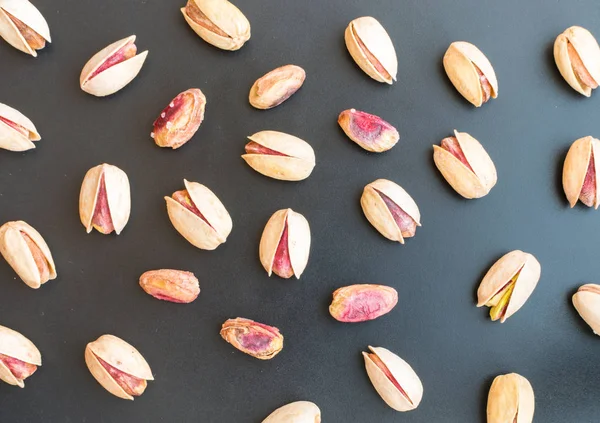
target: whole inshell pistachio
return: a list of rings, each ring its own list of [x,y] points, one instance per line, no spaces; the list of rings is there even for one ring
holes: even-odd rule
[[[462,196],[468,199],[479,198],[487,195],[497,182],[497,173],[493,162],[483,147],[477,140],[467,133],[460,133],[455,130],[454,136],[443,139],[440,146],[434,145],[434,162],[448,183]]]
[[[398,141],[400,136],[397,130],[390,124],[377,116],[353,109],[342,111],[338,118],[338,123],[349,138],[365,150],[372,152],[382,152],[390,150]]]
[[[259,109],[269,109],[278,106],[294,94],[303,85],[306,75],[304,69],[295,65],[285,65],[269,72],[257,80],[251,88],[249,95],[249,101],[252,106]]]
[[[125,172],[115,166],[107,164],[102,164],[88,170],[84,178],[80,192],[79,205],[80,219],[89,234],[93,228],[103,234],[109,234],[114,231],[118,236],[129,220],[131,207],[130,188],[128,177]]]
[[[532,423],[534,414],[535,402],[533,388],[527,379],[515,373],[502,375],[495,378],[489,392],[487,408],[487,423]]]
[[[54,280],[57,276],[55,265],[50,251],[48,246],[40,234],[32,227],[24,221],[15,221],[6,223],[0,227],[0,252],[20,278],[30,287],[36,289],[49,280]]]
[[[258,172],[264,175],[275,179],[289,181],[297,181],[305,179],[310,175],[315,165],[315,156],[314,151],[310,145],[305,141],[301,139],[285,133],[274,131],[262,131],[247,137],[251,140],[245,147],[246,154],[241,156],[246,162],[250,166]]]
[[[100,97],[106,96],[114,93],[120,90],[132,81],[137,75],[141,69],[148,53],[148,50],[137,55],[137,47],[135,44],[136,35],[133,35],[116,42],[106,47],[94,55],[85,65],[80,76],[80,85],[82,90],[90,94]]]
[[[95,341],[88,343],[85,350],[85,360],[89,370],[97,381],[108,391],[119,398],[133,400],[135,396],[140,396],[146,389],[148,380],[154,380],[151,369],[142,355],[132,346],[123,340],[113,335],[103,335]]]
[[[391,240],[404,244],[404,239],[414,236],[417,226],[421,226],[420,219],[420,213],[417,205],[412,198],[403,188],[391,181],[383,179],[379,179],[365,186],[361,199],[361,205],[364,213],[369,221],[382,235]]]
[[[182,8],[181,11],[186,21],[195,32],[205,41],[221,49],[234,51],[240,49],[251,37],[250,23],[240,10],[227,0],[188,0],[186,7]]]
[[[289,278],[294,275],[298,280],[307,265],[310,249],[311,237],[309,224],[304,216],[290,209],[283,209],[274,213],[266,224],[260,241],[259,254],[261,263],[270,277],[273,272],[283,278]]]
[[[42,363],[40,351],[36,347],[31,341],[21,334],[4,326],[0,326],[0,380],[12,385],[24,388],[24,380],[33,374]]]
[[[416,409],[420,403],[423,395],[423,386],[418,376],[409,364],[399,357],[385,348],[369,346],[370,353],[366,352],[362,353],[365,361],[365,365],[367,373],[374,387],[384,401],[392,408],[398,411],[408,411]]]
[[[319,407],[314,403],[306,401],[298,401],[290,403],[279,408],[272,412],[267,418],[262,421],[262,423],[321,423],[321,413]]]
[[[590,97],[592,90],[598,87],[600,80],[600,47],[592,34],[587,30],[581,27],[573,26],[566,30],[556,38],[554,45],[554,56],[556,64],[561,74],[566,81],[572,88],[586,97]]]
[[[39,11],[33,4],[26,0],[0,0],[0,36],[17,49],[33,56],[37,57],[37,50],[44,49],[46,42],[51,42],[49,27],[47,22]]]
[[[165,197],[169,217],[176,230],[190,243],[200,249],[213,250],[226,241],[227,237],[232,229],[232,220],[224,206],[214,193],[205,186],[196,182],[183,181],[186,189],[173,193],[172,197]]]
[[[571,207],[574,207],[578,200],[587,206],[598,209],[600,202],[600,179],[597,175],[600,167],[600,141],[590,136],[586,136],[575,141],[571,146],[565,159],[562,178],[564,191]]]
[[[263,360],[267,360],[272,358],[282,350],[284,338],[277,328],[243,318],[237,318],[233,319],[228,319],[222,326],[220,334],[223,339],[239,350],[256,358]]]
[[[596,335],[600,335],[600,285],[594,284],[587,284],[580,287],[577,293],[573,294],[572,301],[574,306],[582,318],[592,329]]]
[[[39,141],[41,138],[34,125],[28,118],[18,111],[4,104],[0,103],[0,148],[17,152],[29,150],[36,147],[32,141]]]
[[[458,41],[451,44],[445,54],[443,60],[443,64],[449,79],[462,96],[475,106],[479,107],[491,98],[496,98],[498,94],[498,84],[494,70],[491,64],[487,58],[477,47],[470,43],[462,41]]]
[[[351,21],[345,31],[345,42],[348,50],[354,60],[365,73],[377,81],[392,84],[396,79],[398,62],[395,50],[392,42],[388,34],[381,24],[374,17],[361,17]]]
[[[522,307],[535,288],[540,278],[541,270],[540,264],[534,256],[519,250],[515,250],[506,254],[501,258],[488,270],[477,291],[478,301],[477,307],[486,306],[491,307],[490,314],[491,320],[495,321],[499,319],[502,323]]]
[[[330,314],[337,320],[343,322],[361,322],[375,319],[389,312],[396,306],[398,299],[398,294],[395,289],[384,285],[364,284],[358,284],[338,288],[333,294],[333,300],[329,308]]]
[[[167,269],[156,270],[148,271],[140,276],[139,283],[143,290],[147,293],[158,299],[178,303],[190,303],[196,299],[200,293],[200,289],[198,280],[193,273],[186,271]]]

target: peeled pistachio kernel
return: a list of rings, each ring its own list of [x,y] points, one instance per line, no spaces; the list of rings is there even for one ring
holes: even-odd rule
[[[148,271],[141,275],[139,282],[140,285],[145,292],[157,299],[177,303],[191,303],[199,296],[200,289],[198,280],[193,273],[179,270],[165,269]]]
[[[290,403],[279,408],[272,412],[267,418],[262,421],[262,423],[321,423],[321,413],[319,407],[314,403],[306,401],[298,401]]]
[[[399,140],[400,136],[397,130],[390,124],[377,116],[353,109],[342,111],[338,118],[338,123],[349,138],[365,150],[372,152],[382,152],[390,150]]]
[[[34,125],[28,118],[18,111],[7,105],[0,103],[0,148],[12,151],[20,152],[36,148],[35,144],[31,141],[39,141],[41,138]]]
[[[0,0],[0,36],[17,49],[34,57],[37,57],[37,50],[43,49],[47,42],[51,42],[50,33],[47,22],[39,11],[33,4],[26,0]]]
[[[575,90],[586,97],[590,97],[592,90],[598,87],[600,80],[600,47],[592,34],[584,28],[576,26],[572,26],[566,30],[556,38],[554,45],[554,56],[556,64],[561,74],[568,84]]]
[[[597,176],[600,166],[600,141],[590,136],[578,139],[573,143],[568,152],[564,162],[562,182],[565,193],[571,207],[574,207],[578,200],[587,206],[598,209],[600,202],[600,177]]]
[[[594,284],[587,284],[580,287],[577,292],[573,295],[572,300],[574,306],[583,320],[590,326],[596,335],[600,335],[600,285]]]
[[[223,339],[239,350],[258,359],[265,360],[271,359],[282,350],[284,338],[277,328],[243,318],[236,318],[234,319],[228,319],[222,326],[220,334]]]
[[[24,380],[33,374],[42,363],[40,351],[37,348],[31,341],[21,334],[4,326],[0,326],[0,380],[15,386],[24,387]]]
[[[303,84],[306,77],[306,72],[301,67],[294,65],[285,65],[269,72],[257,80],[251,88],[249,95],[249,101],[252,106],[258,109],[269,109],[277,106],[285,101],[300,89]]]
[[[495,378],[489,391],[487,407],[487,423],[532,423],[535,406],[535,401],[533,389],[531,385],[527,379],[515,373],[502,375]]]
[[[375,319],[389,312],[396,306],[398,299],[398,294],[395,289],[384,285],[364,284],[358,284],[338,288],[333,294],[333,300],[329,308],[330,314],[337,320],[343,322],[362,322]]]

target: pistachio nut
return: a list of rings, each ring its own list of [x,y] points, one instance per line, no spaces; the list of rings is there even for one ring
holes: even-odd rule
[[[0,36],[15,48],[34,57],[37,57],[37,50],[43,49],[47,42],[51,42],[50,32],[47,22],[39,11],[33,4],[26,0],[0,0]]]
[[[309,223],[304,216],[288,208],[277,211],[271,217],[264,228],[260,242],[259,253],[260,261],[270,277],[273,272],[281,278],[289,278],[294,275],[298,280],[306,267],[309,257],[311,238]]]
[[[443,60],[443,64],[449,79],[462,96],[475,106],[479,107],[491,98],[496,98],[498,94],[498,82],[493,67],[487,58],[477,47],[470,43],[462,41],[458,41],[451,44],[445,54]]]
[[[341,322],[362,322],[375,319],[389,312],[396,306],[398,299],[398,293],[394,288],[382,285],[368,284],[355,284],[337,289],[333,294],[333,300],[329,308],[329,311],[332,317]]]
[[[600,79],[600,48],[595,38],[587,29],[576,26],[572,26],[566,30],[556,38],[554,45],[554,56],[556,64],[561,74],[568,84],[575,90],[586,97],[590,97],[592,90],[598,87]]]
[[[600,165],[598,161],[600,157],[600,141],[590,136],[587,136],[576,140],[571,146],[564,161],[562,182],[565,193],[571,207],[574,207],[578,200],[587,206],[597,209],[600,204],[600,179],[597,175]]]
[[[446,180],[454,189],[458,193],[467,199],[480,198],[488,194],[497,182],[497,173],[493,162],[483,147],[477,140],[467,133],[460,133],[455,130],[454,135],[443,139],[440,146],[433,145],[434,152],[433,156],[436,166]]]
[[[32,227],[24,221],[14,221],[6,223],[0,227],[0,252],[5,259],[21,279],[30,287],[36,289],[49,280],[54,280],[57,276],[55,265],[49,248],[42,236]]]
[[[233,51],[241,48],[245,42],[249,40],[251,35],[250,23],[241,11],[235,6],[227,0],[188,0],[186,7],[182,8],[181,11],[186,21],[193,30],[204,40],[210,44],[221,49]]]
[[[200,292],[199,282],[193,273],[185,271],[168,269],[154,270],[148,271],[141,275],[139,282],[140,285],[145,292],[157,299],[177,303],[191,303],[197,298]]]
[[[275,356],[282,350],[284,338],[278,328],[243,318],[229,319],[223,323],[220,333],[221,337],[237,349],[256,358],[263,360],[268,360]]]
[[[529,381],[525,378],[515,373],[501,375],[495,378],[489,391],[487,407],[487,423],[532,423],[535,406],[535,401],[533,389]]]
[[[383,83],[392,84],[396,79],[398,63],[396,53],[392,42],[388,34],[379,21],[372,17],[360,17],[351,21],[345,31],[345,43],[348,50],[354,60],[361,69],[368,75],[375,80]]]
[[[600,285],[594,284],[587,284],[580,287],[577,293],[573,294],[572,301],[574,306],[582,318],[592,329],[596,335],[600,335]]]
[[[262,423],[321,423],[321,413],[319,407],[314,403],[306,401],[298,401],[290,403],[279,408],[272,412],[267,418],[262,421]]]
[[[153,124],[153,129],[151,136],[159,147],[169,147],[173,149],[177,149],[191,139],[198,129],[204,118],[204,114],[206,103],[206,98],[200,89],[193,88],[185,91],[176,96],[162,112]]]
[[[541,270],[540,264],[534,256],[519,250],[514,250],[504,255],[490,268],[484,277],[477,291],[478,302],[477,307],[485,306],[491,307],[490,314],[491,320],[495,321],[499,319],[502,323],[521,308],[534,290],[540,278]]]
[[[390,150],[399,140],[400,136],[396,128],[378,116],[352,109],[342,111],[338,118],[338,123],[348,137],[357,144],[364,149],[371,152],[382,152]]]
[[[404,412],[416,409],[420,403],[423,395],[423,386],[418,376],[409,364],[395,354],[385,348],[368,346],[371,352],[363,352],[366,370],[369,377],[374,387],[383,400],[393,409]]]
[[[40,351],[36,347],[31,341],[21,334],[11,329],[0,325],[0,380],[14,386],[24,387],[24,380],[33,374],[42,363]]]
[[[247,137],[250,141],[245,147],[246,154],[241,156],[246,162],[250,166],[258,172],[264,175],[275,179],[289,181],[297,181],[305,179],[311,174],[315,164],[315,153],[311,146],[305,141],[301,139],[285,133],[274,131],[262,131]]]
[[[116,396],[123,399],[133,400],[135,396],[140,396],[145,391],[148,381],[154,380],[151,369],[145,359],[132,345],[113,335],[103,335],[96,340],[87,344],[85,351],[85,359],[88,369],[94,377],[107,391]]]
[[[95,96],[102,97],[112,94],[122,89],[134,79],[140,71],[147,57],[148,51],[137,54],[137,47],[135,43],[136,36],[133,35],[109,45],[97,53],[87,62],[82,70],[80,77],[80,85],[82,90]]]
[[[114,231],[118,236],[129,220],[131,207],[130,188],[128,177],[125,172],[115,166],[107,164],[102,164],[88,170],[84,178],[80,192],[79,205],[80,220],[89,234],[93,228],[103,234],[109,234]]]
[[[285,65],[269,72],[257,80],[251,88],[249,95],[249,101],[252,106],[258,109],[269,109],[278,106],[294,94],[303,85],[306,75],[304,69],[295,65]]]
[[[383,236],[391,240],[404,244],[405,238],[413,237],[416,231],[417,226],[421,226],[420,219],[420,213],[417,205],[410,195],[400,186],[391,181],[383,179],[379,179],[365,186],[361,199],[362,210],[369,221]]]
[[[18,111],[4,104],[0,103],[0,148],[18,152],[33,149],[37,146],[31,141],[39,141],[41,138],[34,125],[28,118]]]
[[[171,222],[177,231],[189,242],[198,248],[206,250],[214,250],[221,244],[225,242],[232,229],[232,219],[222,203],[212,191],[200,183],[183,180],[186,189],[173,193],[171,197],[164,197],[166,201],[168,214]]]

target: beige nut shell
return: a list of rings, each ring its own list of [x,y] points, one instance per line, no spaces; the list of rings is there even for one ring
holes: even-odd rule
[[[577,293],[573,294],[572,301],[574,306],[581,317],[592,329],[596,335],[600,335],[600,285],[594,284],[587,284],[580,287]]]
[[[502,375],[495,378],[489,391],[487,407],[487,423],[532,423],[535,407],[535,399],[533,389],[529,381],[525,378],[515,373]]]
[[[566,156],[563,168],[563,178],[562,176],[563,188],[571,208],[575,206],[578,201],[585,179],[592,151],[594,154],[594,166],[596,177],[596,196],[594,206],[596,210],[600,204],[600,180],[599,176],[600,168],[600,141],[590,136],[586,136],[575,141],[571,146]]]
[[[261,423],[321,423],[321,413],[319,407],[314,403],[306,401],[298,401],[290,403],[279,408],[274,411],[266,418]]]
[[[17,49],[34,57],[38,57],[35,49],[31,48],[14,23],[6,13],[7,12],[22,22],[41,36],[48,42],[51,42],[50,32],[47,22],[37,8],[30,2],[26,0],[0,0],[0,36]]]
[[[6,327],[0,325],[0,354],[1,354],[38,366],[42,365],[41,353],[32,342],[20,333]],[[23,380],[17,379],[8,368],[0,361],[0,380],[12,385],[18,386],[23,388],[24,384]]]
[[[0,117],[4,118],[24,128],[28,131],[28,136],[25,136],[20,132],[16,130],[4,122],[0,120],[0,148],[17,152],[25,151],[36,148],[35,144],[31,141],[39,141],[41,138],[36,128],[30,119],[29,119],[17,110],[0,102]]]
[[[595,38],[587,29],[577,26],[572,26],[566,30],[556,38],[554,45],[554,56],[556,64],[561,74],[568,84],[575,90],[586,97],[590,97],[592,90],[591,88],[581,83],[575,73],[567,49],[568,43],[571,43],[589,73],[596,82],[600,84],[600,48]]]

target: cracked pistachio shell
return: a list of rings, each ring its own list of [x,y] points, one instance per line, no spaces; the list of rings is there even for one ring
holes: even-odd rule
[[[376,81],[391,84],[396,80],[398,63],[396,53],[392,42],[388,34],[379,21],[372,17],[361,17],[351,21],[345,31],[345,40],[346,46],[353,59],[364,72]]]
[[[101,189],[102,176],[104,176],[105,189],[106,193],[106,202],[108,206],[108,211],[115,231],[118,236],[121,232],[128,222],[131,208],[130,187],[128,178],[125,172],[115,166],[107,164],[102,164],[88,170],[83,181],[80,193],[79,204],[80,220],[86,229],[87,233],[91,233],[93,226],[93,220],[95,216],[97,203]]]
[[[189,0],[187,6],[181,9],[182,14],[189,25],[201,38],[210,44],[221,49],[233,51],[240,49],[250,38],[251,34],[251,30],[249,21],[239,9],[227,0]]]
[[[55,279],[57,275],[55,265],[50,250],[48,246],[40,234],[32,227],[24,221],[14,221],[6,223],[0,227],[0,252],[20,278],[30,287],[36,289],[49,280]],[[32,251],[23,233],[37,246],[37,251]],[[43,276],[38,266],[38,262],[46,269]]]
[[[290,403],[279,408],[272,412],[267,418],[262,421],[262,423],[321,423],[321,413],[319,407],[314,403],[306,401],[298,401]]]
[[[41,353],[31,341],[21,334],[11,329],[0,325],[0,354],[19,360],[23,362],[37,366],[42,366]],[[0,360],[0,380],[12,385],[18,386],[24,388],[24,380],[16,378],[7,366]]]
[[[586,97],[590,97],[593,88],[585,84],[578,76],[576,72],[576,67],[581,65],[584,69],[579,69],[587,72],[587,74],[595,81],[596,85],[600,82],[600,48],[597,41],[591,33],[583,27],[573,26],[566,30],[556,38],[554,45],[554,56],[556,64],[561,74],[568,84],[575,90]],[[568,46],[570,43],[579,57],[579,61],[573,62],[569,53]]]
[[[50,32],[47,22],[39,11],[33,4],[26,0],[0,0],[0,36],[17,49],[34,57],[37,57],[36,49],[40,49],[45,46],[35,48],[30,45],[24,35],[15,24],[15,23],[9,16],[9,14],[40,36],[47,42],[51,42]]]
[[[97,53],[87,62],[82,70],[80,77],[80,85],[82,90],[90,94],[100,97],[106,96],[114,93],[122,89],[134,79],[140,71],[147,57],[148,51],[137,54],[132,57],[128,58],[106,68],[94,76],[93,74],[100,68],[107,63],[110,58],[126,46],[135,44],[136,36],[133,35],[118,41],[114,42]]]
[[[166,201],[168,214],[171,221],[176,230],[189,242],[198,248],[206,250],[214,250],[221,244],[225,242],[232,229],[232,220],[225,207],[214,193],[204,185],[196,182],[190,182],[184,179],[184,184],[190,198],[197,209],[204,217],[206,221],[182,205],[171,197],[164,197]]]
[[[437,145],[433,146],[434,152],[433,156],[436,166],[446,180],[453,188],[458,193],[466,199],[480,198],[488,194],[497,182],[497,176],[496,169],[492,160],[481,144],[477,140],[467,133],[463,132],[458,132],[455,130],[454,135],[467,162],[471,168],[467,167],[463,162],[449,151]]]
[[[31,120],[15,109],[4,104],[0,103],[0,148],[12,151],[20,152],[36,148],[35,144],[31,141],[37,141],[41,139],[40,135]]]
[[[487,58],[477,47],[470,43],[462,41],[458,41],[451,44],[445,54],[443,60],[444,67],[449,79],[462,96],[475,106],[480,107],[484,102],[484,95],[479,74],[477,73],[477,67],[487,79],[491,87],[491,98],[496,98],[498,94],[498,82],[493,67]]]
[[[589,181],[595,185],[588,187],[592,191],[586,194],[594,197],[589,199],[589,206],[593,205],[596,210],[600,204],[600,178],[597,176],[600,169],[600,141],[590,136],[586,136],[575,141],[571,146],[566,156],[563,168],[563,188],[572,209],[580,198],[590,163],[593,153],[593,162],[590,170],[593,172],[595,181],[591,180]]]
[[[533,389],[529,381],[525,378],[515,373],[502,375],[495,378],[489,391],[487,409],[487,423],[532,423],[535,406],[535,401]]]
[[[102,335],[96,340],[87,344],[85,351],[85,360],[88,368],[94,377],[107,391],[116,396],[123,399],[134,400],[133,396],[127,393],[115,380],[111,375],[99,361],[98,357],[117,370],[131,376],[144,381],[150,381],[154,380],[151,369],[146,361],[136,348],[118,337],[111,335]]]
[[[590,326],[596,335],[600,335],[600,285],[594,284],[587,284],[580,287],[577,293],[573,294],[572,301],[574,306],[583,320]]]
[[[249,140],[259,145],[257,149],[246,148],[247,153],[241,156],[251,168],[264,175],[275,179],[287,181],[299,181],[309,177],[315,165],[315,154],[313,149],[306,141],[291,135],[280,132],[267,130],[256,133],[248,137]]]
[[[374,387],[383,400],[392,408],[398,411],[404,412],[416,409],[420,403],[423,395],[423,386],[421,381],[416,373],[408,363],[395,354],[385,348],[368,346],[371,353],[376,355],[380,361],[380,365],[374,361],[370,354],[365,352],[362,353],[365,361],[365,365],[367,373]],[[381,368],[382,364],[385,368],[385,370]]]
[[[532,293],[536,286],[540,278],[541,272],[541,265],[533,255],[519,250],[515,250],[506,254],[497,261],[488,271],[484,277],[477,291],[478,302],[477,307],[481,307],[488,304],[490,300],[508,284],[518,272],[520,272],[517,279],[504,314],[501,318],[502,323],[521,308]]]

